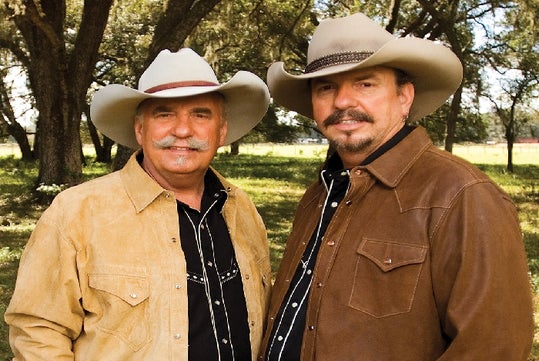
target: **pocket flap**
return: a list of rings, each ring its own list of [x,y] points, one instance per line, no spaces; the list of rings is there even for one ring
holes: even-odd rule
[[[399,243],[387,241],[367,239],[363,239],[357,251],[357,253],[366,257],[376,264],[382,271],[387,272],[402,266],[412,264],[422,263],[425,259],[427,250],[427,246],[413,244]]]
[[[117,274],[89,274],[89,287],[115,295],[131,305],[135,306],[142,302],[149,297],[149,283],[146,277]]]

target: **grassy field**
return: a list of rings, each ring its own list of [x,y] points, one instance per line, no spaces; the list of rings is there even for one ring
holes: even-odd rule
[[[250,194],[266,223],[271,244],[272,268],[276,269],[282,254],[296,204],[307,185],[316,177],[318,168],[325,155],[327,145],[284,145],[267,144],[263,145],[241,145],[239,157],[229,157],[226,147],[221,150],[213,164],[218,170]],[[35,223],[44,208],[33,203],[31,190],[37,174],[37,166],[19,161],[16,147],[0,145],[0,316],[3,314],[11,296],[20,254]],[[518,207],[535,295],[539,289],[539,182],[539,144],[516,145],[514,152],[515,173],[510,174],[505,171],[506,154],[504,145],[491,145],[455,146],[454,153],[475,163],[506,190],[514,199]],[[11,355],[7,341],[7,327],[0,321],[0,360],[8,360]],[[100,164],[91,164],[84,169],[85,178],[89,179],[108,172],[107,166]],[[539,334],[529,359],[539,361]],[[539,305],[536,313],[539,326]]]

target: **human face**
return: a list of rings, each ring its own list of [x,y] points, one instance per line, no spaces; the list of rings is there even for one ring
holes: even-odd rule
[[[396,81],[396,75],[393,69],[385,67],[372,67],[313,79],[311,85],[313,116],[319,129],[336,149],[347,168],[357,165],[371,153],[397,133],[404,125],[404,120],[408,114],[413,101],[414,93],[413,84],[407,83],[398,87]]]
[[[154,176],[159,176],[166,179],[178,175],[197,173],[201,175],[206,171],[216,153],[218,148],[224,144],[227,131],[227,123],[223,116],[223,98],[217,92],[189,97],[181,98],[148,99],[140,105],[135,124],[135,134],[144,154],[143,166]]]

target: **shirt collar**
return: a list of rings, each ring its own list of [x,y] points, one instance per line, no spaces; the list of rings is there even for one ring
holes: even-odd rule
[[[150,204],[158,197],[165,192],[169,196],[174,197],[174,195],[164,189],[147,174],[140,165],[136,157],[142,157],[142,152],[139,150],[132,155],[124,167],[120,171],[120,175],[128,196],[131,200],[137,212],[140,212]]]
[[[220,213],[227,198],[227,193],[223,185],[211,167],[206,173],[204,180],[205,186],[202,201],[201,209],[203,211],[209,208],[216,202],[215,205]]]
[[[121,178],[129,198],[130,198],[137,212],[141,212],[145,208],[161,195],[163,194],[167,197],[174,197],[171,191],[164,189],[147,174],[141,166],[138,159],[142,158],[142,151],[138,150],[130,158],[120,173]],[[220,174],[210,167],[206,173],[205,178],[205,194],[212,202],[214,195],[223,200],[219,203],[221,208],[228,196],[235,196],[236,187],[225,180]]]

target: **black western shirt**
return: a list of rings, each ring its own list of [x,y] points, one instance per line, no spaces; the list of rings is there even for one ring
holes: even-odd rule
[[[205,178],[205,188],[200,211],[191,208],[186,204],[179,202],[177,207],[179,216],[181,245],[185,255],[187,268],[189,332],[188,338],[189,342],[188,357],[190,361],[213,360],[234,360],[238,361],[251,360],[251,352],[246,305],[241,276],[228,230],[221,213],[227,195],[214,173],[209,170]]]

